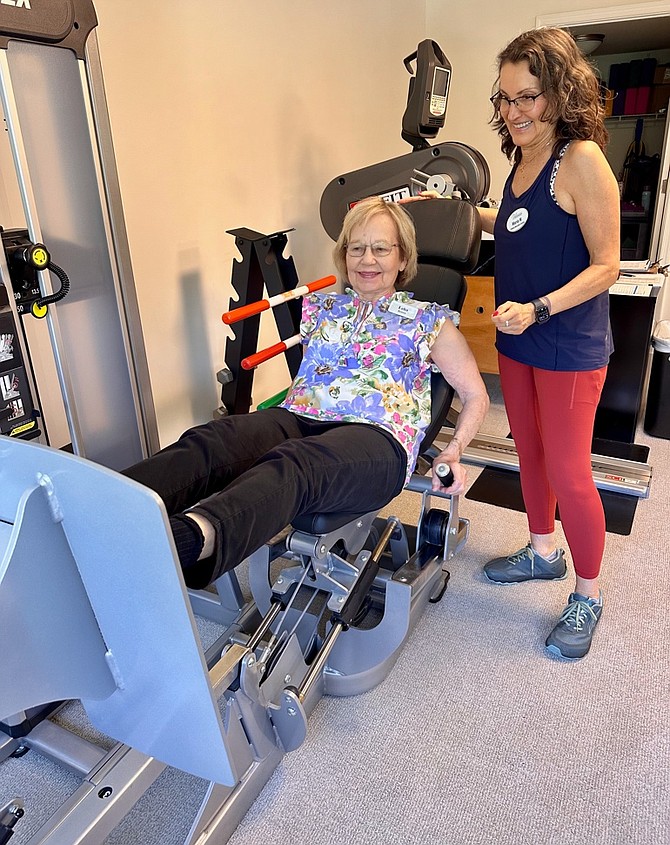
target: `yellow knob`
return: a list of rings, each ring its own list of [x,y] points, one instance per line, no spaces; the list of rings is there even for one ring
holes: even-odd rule
[[[49,260],[49,256],[47,252],[44,248],[38,247],[32,252],[32,258],[33,264],[37,267],[44,267],[48,264]]]

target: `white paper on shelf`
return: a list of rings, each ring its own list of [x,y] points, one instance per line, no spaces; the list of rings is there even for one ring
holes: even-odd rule
[[[630,281],[623,282],[619,281],[610,287],[609,292],[616,295],[641,296],[650,297],[655,286],[651,284],[641,284]]]
[[[620,261],[620,270],[623,272],[637,272],[644,273],[648,271],[651,265],[649,258],[644,260],[632,260]]]

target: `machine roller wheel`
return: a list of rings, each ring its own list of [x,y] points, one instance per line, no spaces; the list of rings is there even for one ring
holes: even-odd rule
[[[423,519],[421,530],[421,534],[422,544],[425,543],[436,546],[443,547],[446,539],[446,535],[449,517],[449,512],[438,509],[430,509]]]

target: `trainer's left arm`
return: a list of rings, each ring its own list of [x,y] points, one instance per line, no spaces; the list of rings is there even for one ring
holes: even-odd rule
[[[549,294],[551,314],[567,310],[607,290],[618,278],[620,263],[620,201],[617,183],[611,168],[600,148],[592,141],[581,141],[572,144],[558,173],[555,189],[558,202],[568,213],[575,213],[590,256],[589,266],[565,285]]]

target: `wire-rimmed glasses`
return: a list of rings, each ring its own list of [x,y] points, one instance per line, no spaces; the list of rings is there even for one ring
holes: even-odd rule
[[[490,97],[490,101],[496,109],[501,110],[504,103],[507,110],[513,104],[520,112],[528,112],[534,107],[536,99],[546,93],[542,91],[536,94],[530,94],[524,95],[514,98],[509,98],[505,95],[499,92]]]
[[[362,258],[368,249],[370,249],[375,259],[382,258],[389,256],[393,248],[400,246],[397,243],[391,244],[384,242],[376,242],[372,244],[364,244],[354,242],[346,245],[346,252],[350,257],[357,258]]]

